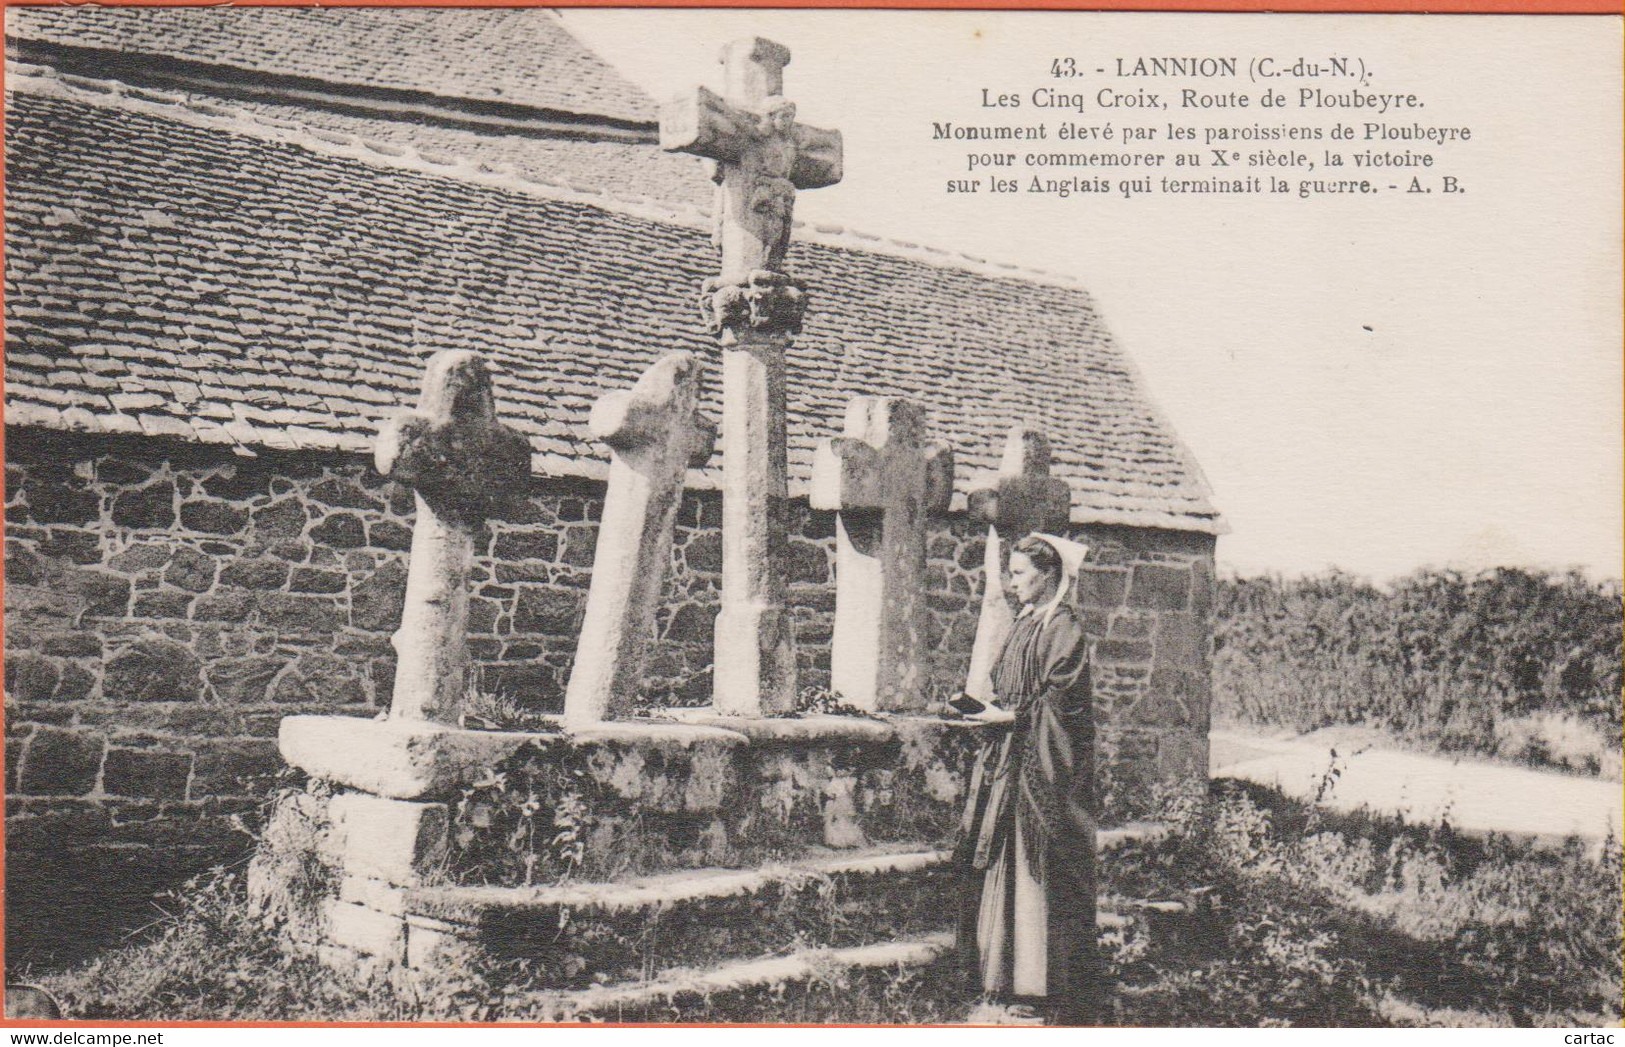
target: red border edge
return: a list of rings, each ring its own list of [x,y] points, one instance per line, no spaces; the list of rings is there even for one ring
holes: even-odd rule
[[[1158,12],[1368,14],[1434,14],[1625,15],[1625,0],[957,0],[701,0],[567,0],[561,3],[538,3],[532,0],[350,0],[323,3],[283,0],[233,0],[234,6],[323,7],[486,7],[710,9],[867,9],[896,10]],[[98,0],[98,6],[190,7],[214,5],[196,0]],[[3,0],[5,6],[69,6],[69,0]]]
[[[279,0],[233,0],[234,6],[267,7],[512,7],[695,9],[859,9],[910,10],[1240,13],[1384,14],[1625,15],[1625,0],[964,0],[644,0],[571,0],[561,3],[538,3],[533,0],[338,0],[326,3]],[[800,1025],[621,1023],[506,1023],[413,1022],[133,1021],[66,1019],[54,1021],[20,1020],[0,1017],[0,1029],[101,1028],[539,1028],[901,1028],[940,1028],[944,1026]],[[100,6],[187,7],[216,6],[205,0],[96,0]],[[0,0],[4,8],[35,6],[79,6],[68,0]],[[0,884],[5,870],[5,817],[0,811]],[[0,945],[0,1006],[4,1000],[5,949]],[[4,452],[4,403],[0,397],[0,458]],[[4,201],[4,154],[0,149],[0,207]],[[3,666],[4,615],[0,613],[0,662]],[[0,891],[0,942],[4,931],[4,899]],[[4,263],[4,235],[0,231],[0,268]],[[4,361],[0,356],[0,393],[4,386]],[[5,778],[0,776],[0,800],[6,795]],[[0,62],[0,90],[4,89],[4,65]],[[0,705],[0,731],[4,725],[4,708]],[[4,595],[4,579],[0,576],[0,601]],[[0,339],[4,332],[4,318],[0,314]],[[4,498],[4,481],[0,478],[0,499]],[[0,519],[0,541],[4,536],[4,521]]]

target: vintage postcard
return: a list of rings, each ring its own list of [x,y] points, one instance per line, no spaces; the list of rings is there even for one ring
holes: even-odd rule
[[[1621,17],[968,11],[32,6],[5,10],[5,1005],[8,1022],[372,1022],[1596,1028],[1621,1023]]]

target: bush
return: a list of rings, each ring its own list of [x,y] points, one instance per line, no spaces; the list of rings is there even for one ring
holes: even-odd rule
[[[1501,568],[1473,576],[1451,571],[1422,570],[1383,590],[1341,572],[1286,582],[1273,576],[1222,581],[1215,623],[1214,708],[1219,717],[1304,731],[1341,724],[1365,724],[1443,748],[1596,772],[1617,766],[1621,740],[1622,608],[1618,583],[1592,584],[1576,573],[1560,575]]]
[[[284,954],[277,938],[250,909],[240,875],[218,867],[159,900],[165,914],[149,928],[144,942],[110,950],[76,970],[37,979],[63,1003],[66,1015],[73,1019],[285,1021],[331,1020],[376,1021],[423,1020],[423,1009],[415,1000],[399,998],[383,984],[370,987],[335,974],[311,959]]]
[[[1113,952],[1124,1021],[1130,1024],[1273,1024],[1366,1025],[1441,1020],[1446,1024],[1591,1025],[1618,1022],[1624,978],[1621,935],[1622,863],[1619,846],[1610,840],[1600,860],[1576,842],[1554,853],[1496,838],[1478,841],[1365,813],[1335,816],[1264,789],[1225,782],[1211,801],[1186,802],[1170,811],[1176,831],[1162,840],[1134,848],[1103,864],[1108,891],[1125,898],[1184,899],[1187,911],[1179,917],[1136,919]]]

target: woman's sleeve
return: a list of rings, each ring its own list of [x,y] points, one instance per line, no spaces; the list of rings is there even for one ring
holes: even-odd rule
[[[1077,616],[1068,609],[1059,611],[1048,624],[1041,641],[1043,688],[1031,706],[1032,720],[1028,758],[1023,770],[1024,788],[1031,802],[1056,815],[1075,833],[1093,833],[1093,715],[1089,673],[1087,637]]]
[[[1041,692],[1057,714],[1066,717],[1090,714],[1087,637],[1075,612],[1069,607],[1060,608],[1046,625],[1041,636],[1042,679]]]

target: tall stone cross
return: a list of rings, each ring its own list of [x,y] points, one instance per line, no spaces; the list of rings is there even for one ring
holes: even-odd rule
[[[456,724],[467,687],[470,662],[467,641],[468,580],[472,564],[474,539],[493,501],[508,487],[529,479],[531,448],[526,438],[497,421],[489,368],[480,354],[462,350],[437,352],[428,363],[418,408],[392,419],[383,429],[375,447],[375,463],[379,473],[415,488],[416,514],[401,624],[392,641],[399,656],[389,717]]]
[[[928,514],[947,510],[952,492],[954,457],[947,443],[926,440],[924,409],[907,400],[881,397],[855,397],[845,415],[844,436],[823,441],[815,453],[811,498],[813,508],[837,510],[837,599],[831,670],[831,686],[850,704],[866,709],[918,709],[924,706],[923,598]]]
[[[645,372],[631,389],[608,393],[596,403],[588,423],[592,435],[610,445],[611,464],[585,616],[565,702],[566,726],[589,724],[629,712],[640,685],[671,555],[674,523],[688,466],[702,466],[712,453],[717,427],[698,413],[699,363],[690,353],[669,353]]]
[[[782,97],[783,67],[791,60],[787,48],[761,38],[749,38],[726,45],[721,55],[726,93],[721,97],[702,87],[676,98],[661,114],[661,147],[714,160],[718,189],[716,241],[721,250],[721,275],[702,284],[702,313],[723,347],[723,572],[720,614],[717,619],[713,703],[718,712],[748,716],[791,711],[795,698],[795,661],[791,623],[785,606],[786,500],[785,350],[802,325],[805,295],[784,271],[796,191],[835,184],[842,176],[840,134],[795,123],[795,106]]]
[[[1018,424],[1008,433],[999,470],[969,493],[970,516],[989,525],[984,558],[984,592],[965,693],[984,699],[991,697],[991,670],[1012,624],[1014,614],[1006,598],[1003,580],[1009,545],[1031,532],[1057,533],[1069,522],[1071,492],[1065,482],[1050,475],[1051,448],[1048,436],[1041,432]]]

